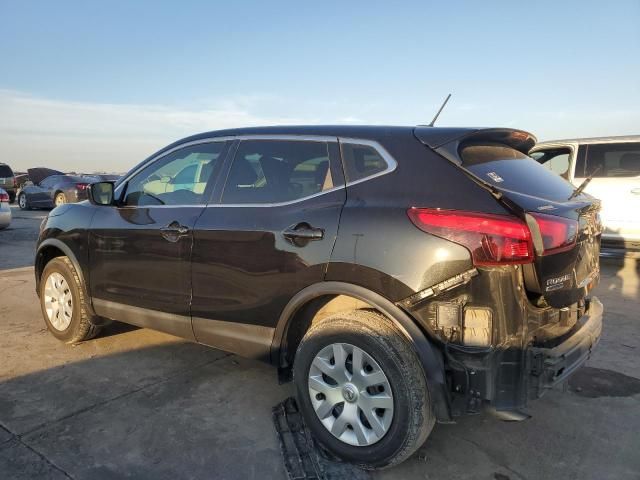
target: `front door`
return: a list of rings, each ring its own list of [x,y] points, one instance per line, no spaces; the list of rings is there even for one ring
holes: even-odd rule
[[[634,142],[627,143],[612,143],[581,145],[575,170],[574,185],[579,186],[586,177],[596,172],[585,191],[602,201],[601,217],[605,230],[603,234],[603,240],[610,242],[625,242],[634,246],[640,246],[640,143]]]
[[[336,239],[340,213],[346,197],[336,138],[315,138],[302,141],[277,139],[242,140],[238,145],[219,204],[210,204],[196,223],[194,238],[192,322],[195,336],[199,342],[254,358],[266,359],[279,315],[289,300],[302,289],[322,280]]]
[[[162,156],[138,172],[115,191],[121,198],[119,207],[98,207],[93,219],[89,237],[90,286],[93,303],[97,314],[142,326],[147,326],[185,337],[192,337],[189,313],[191,297],[191,270],[190,266],[194,227],[208,200],[220,168],[226,146],[226,142],[207,142],[176,149]],[[166,188],[178,174],[191,165],[198,166],[199,176],[190,183],[180,183],[178,188]]]

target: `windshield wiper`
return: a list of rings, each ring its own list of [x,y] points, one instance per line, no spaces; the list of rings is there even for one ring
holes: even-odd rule
[[[568,199],[569,200],[570,200],[580,195],[594,177],[600,170],[602,166],[599,166],[594,169],[594,171],[576,188]]]

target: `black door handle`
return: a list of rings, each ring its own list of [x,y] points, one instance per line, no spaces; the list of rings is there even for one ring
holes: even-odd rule
[[[161,228],[160,231],[163,237],[168,240],[172,242],[177,242],[181,236],[185,235],[191,230],[187,227],[182,225],[176,221],[174,221],[166,226]]]
[[[301,223],[290,227],[283,231],[283,236],[287,239],[291,241],[300,241],[304,242],[316,240],[321,240],[324,235],[324,230],[320,228],[315,228],[306,223]]]

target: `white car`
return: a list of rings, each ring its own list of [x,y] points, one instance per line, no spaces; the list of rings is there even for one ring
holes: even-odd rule
[[[12,217],[10,206],[10,198],[8,193],[4,189],[0,188],[0,229],[4,229],[10,225]]]
[[[583,190],[602,201],[601,217],[605,229],[602,238],[603,246],[612,247],[622,247],[634,250],[640,250],[640,135],[633,136],[592,138],[560,140],[538,143],[529,153],[534,159],[571,182],[578,188],[588,177],[592,176],[591,180]]]

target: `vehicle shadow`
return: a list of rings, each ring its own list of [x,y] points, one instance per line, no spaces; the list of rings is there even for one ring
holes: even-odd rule
[[[2,478],[14,478],[28,473],[27,478],[52,478],[60,471],[72,478],[223,478],[227,479],[286,478],[271,418],[271,408],[289,395],[289,388],[277,386],[275,369],[259,363],[230,356],[220,351],[181,341],[68,363],[0,382],[0,426],[0,464]],[[124,334],[125,330],[113,324],[105,330],[111,335]]]
[[[0,430],[0,469],[8,479],[29,473],[28,478],[54,478],[57,473],[74,478],[208,478],[241,479],[287,478],[272,420],[272,407],[291,395],[291,385],[277,386],[275,368],[188,342],[176,341],[168,344],[147,347],[55,366],[0,382]],[[532,419],[520,423],[502,422],[485,414],[462,418],[454,425],[437,425],[424,446],[410,459],[397,467],[373,474],[373,478],[467,478],[607,478],[616,475],[616,468],[640,473],[635,432],[640,429],[640,419],[635,413],[640,405],[640,397],[602,397],[553,390],[531,407]],[[599,461],[603,457],[615,456],[619,465]],[[593,441],[600,437],[615,437],[617,441]],[[127,333],[112,327],[112,334]]]

